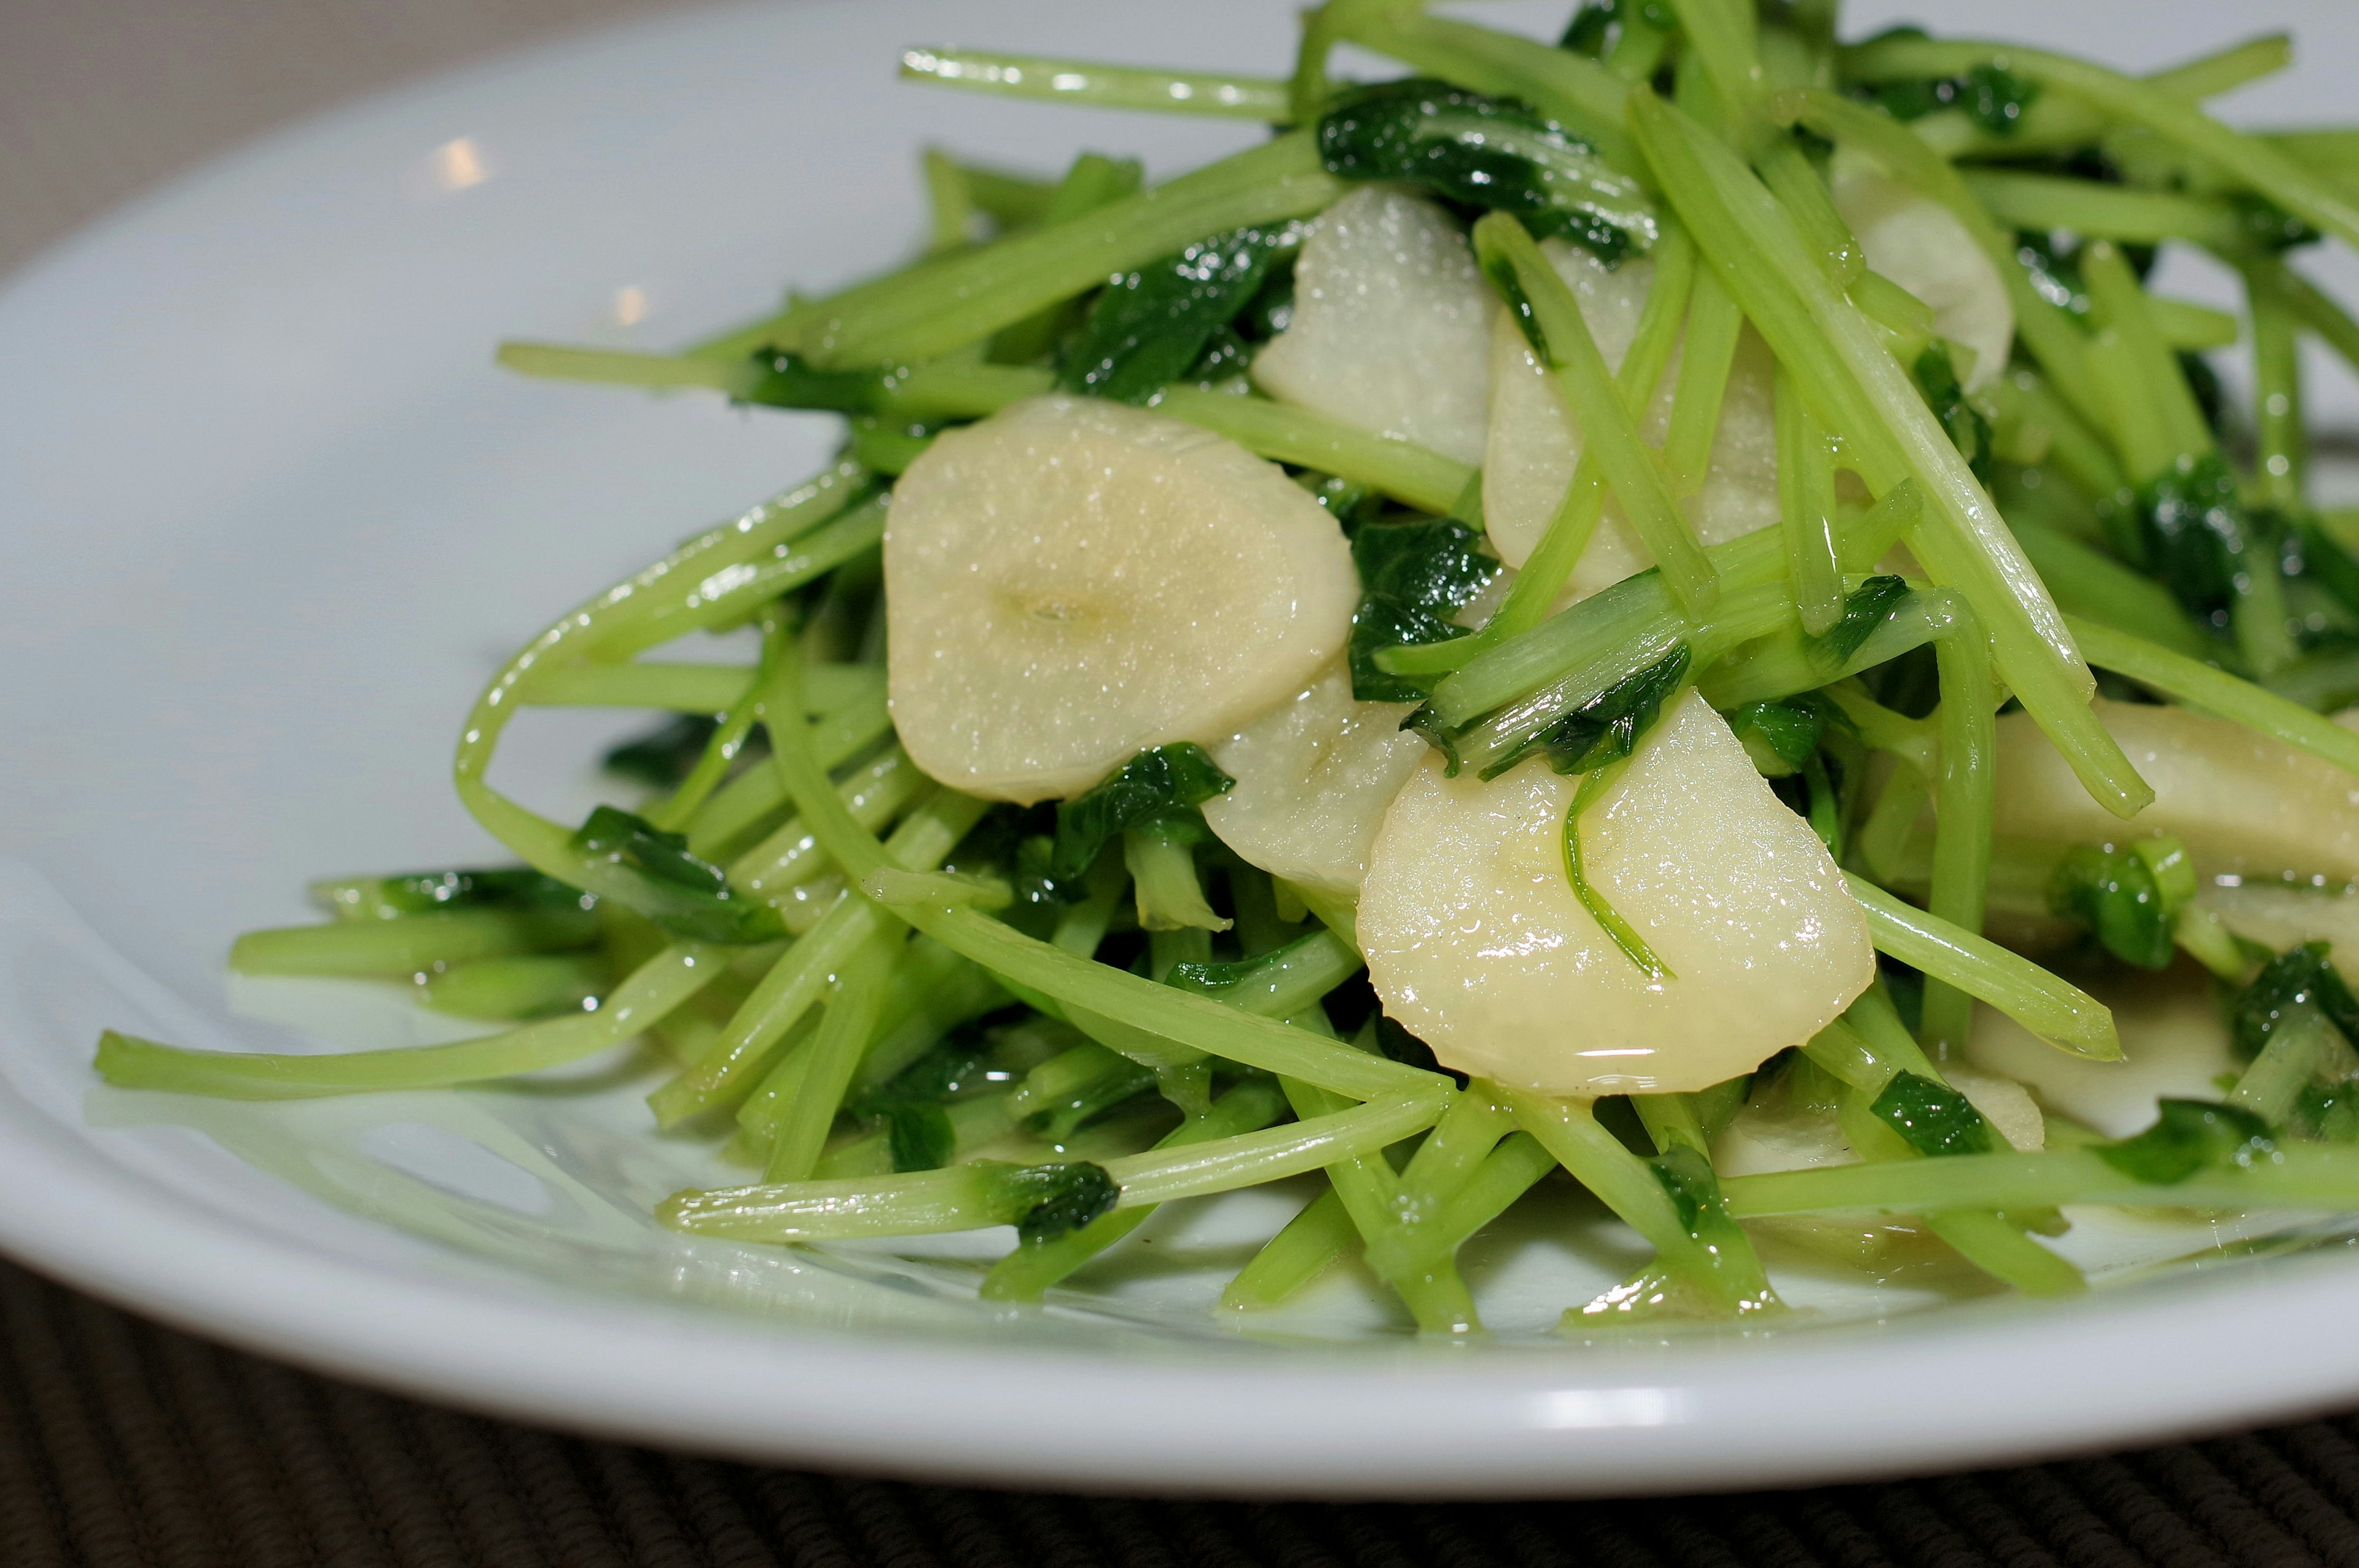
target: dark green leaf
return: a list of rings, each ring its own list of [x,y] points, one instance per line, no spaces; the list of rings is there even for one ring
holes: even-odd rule
[[[1082,877],[1106,843],[1124,832],[1152,827],[1169,832],[1201,831],[1201,803],[1230,789],[1234,782],[1196,743],[1180,742],[1143,751],[1105,780],[1085,793],[1060,804],[1050,871],[1059,881]]]
[[[1411,182],[1467,206],[1514,212],[1535,235],[1560,237],[1581,244],[1609,263],[1650,242],[1653,220],[1636,186],[1598,163],[1586,144],[1522,103],[1471,92],[1434,80],[1414,79],[1377,84],[1352,96],[1321,119],[1317,133],[1322,162],[1331,174],[1351,179]]]
[[[2238,191],[2227,198],[2234,211],[2243,237],[2255,247],[2275,254],[2319,243],[2323,236],[2310,225],[2263,197],[2247,191]]]
[[[2359,1004],[2330,959],[2328,943],[2314,940],[2288,949],[2267,963],[2234,1002],[2232,1017],[2232,1047],[2240,1060],[2255,1060],[2280,1022],[2296,1009],[2314,1006],[2350,1041],[2359,1044]]]
[[[1444,758],[1446,778],[1458,776],[1463,764],[1455,739],[1430,707],[1421,706],[1404,718],[1399,729],[1418,733]]]
[[[1986,63],[1973,67],[1962,77],[1885,82],[1867,89],[1869,96],[1899,121],[1913,121],[1944,109],[1960,109],[1984,129],[1999,137],[2012,135],[2020,126],[2024,111],[2038,97],[2038,83],[2022,79],[2001,67]]]
[[[1244,228],[1209,237],[1140,270],[1118,276],[1101,292],[1067,354],[1058,383],[1064,390],[1141,405],[1198,363],[1215,337],[1253,303],[1276,253],[1299,243],[1299,225],[1288,224],[1267,228]]]
[[[939,1105],[916,1104],[897,1106],[886,1112],[888,1143],[896,1173],[940,1169],[948,1164],[956,1148],[956,1135],[947,1114]]]
[[[1726,715],[1727,720],[1763,777],[1783,777],[1798,773],[1815,753],[1825,729],[1825,719],[1814,706],[1794,701],[1764,701],[1746,704]]]
[[[2051,878],[2048,902],[2052,912],[2088,929],[2107,951],[2133,966],[2158,970],[2167,968],[2173,957],[2175,916],[2147,863],[2131,849],[2078,846],[2063,856]]]
[[[1918,385],[1951,441],[1978,480],[1988,485],[1994,459],[1992,448],[1993,435],[1989,421],[1965,396],[1947,344],[1939,341],[1929,343],[1918,357],[1913,373]]]
[[[2132,508],[2114,508],[2109,520],[2115,545],[2131,562],[2159,579],[2188,610],[2214,625],[2224,626],[2252,552],[2235,477],[2217,453],[2208,453],[2142,487]]]
[[[1114,1209],[1119,1198],[1121,1189],[1103,1167],[1089,1161],[1019,1167],[1011,1182],[1027,1206],[1016,1224],[1020,1240],[1036,1245],[1055,1239]]]
[[[1383,671],[1374,655],[1385,647],[1446,641],[1468,633],[1451,615],[1474,598],[1501,569],[1499,562],[1481,550],[1478,532],[1454,518],[1363,523],[1353,535],[1352,549],[1364,593],[1353,621],[1349,650],[1354,697],[1364,701],[1419,701],[1428,694],[1425,683]]]
[[[313,892],[342,914],[389,918],[468,908],[546,908],[582,906],[589,897],[578,889],[526,867],[433,871],[315,884]]]
[[[1909,591],[1905,579],[1887,575],[1869,578],[1846,596],[1843,616],[1833,628],[1810,642],[1822,663],[1835,668],[1851,659],[1907,597]]]
[[[701,756],[719,724],[718,719],[705,715],[679,715],[652,731],[614,747],[604,754],[601,763],[605,771],[653,788],[670,788],[685,779]]]
[[[2207,1168],[2246,1166],[2275,1151],[2266,1123],[2255,1114],[2232,1106],[2166,1098],[2158,1102],[2158,1119],[2150,1129],[2125,1140],[2094,1146],[2093,1152],[2108,1164],[2139,1181],[2158,1186],[2183,1183]]]
[[[639,913],[671,934],[692,940],[723,943],[749,943],[772,939],[785,934],[773,909],[738,897],[729,887],[723,871],[689,852],[685,836],[658,829],[639,816],[610,806],[597,807],[570,841],[572,849],[586,859],[603,862],[625,874],[605,889],[607,895]]]
[[[882,405],[891,384],[886,373],[876,370],[825,371],[810,367],[795,353],[763,351],[754,356],[760,372],[757,381],[737,399],[742,403],[790,408],[825,410],[852,414],[875,414]]]
[[[1495,778],[1536,754],[1545,755],[1554,771],[1566,774],[1584,773],[1631,755],[1637,742],[1659,718],[1662,704],[1680,687],[1692,655],[1687,644],[1680,643],[1663,657],[1574,709],[1542,726],[1524,743],[1482,771],[1484,779]]]
[[[1962,1092],[1926,1076],[1904,1070],[1897,1074],[1870,1106],[1874,1114],[1895,1130],[1920,1155],[1935,1157],[1998,1152],[2006,1147],[1989,1122]]]

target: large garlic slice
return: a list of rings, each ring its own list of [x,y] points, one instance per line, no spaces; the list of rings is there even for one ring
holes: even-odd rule
[[[1871,982],[1875,967],[1866,923],[1821,841],[1770,792],[1725,722],[1692,691],[1648,734],[1621,781],[1583,817],[1583,868],[1593,885],[1640,933],[1677,978],[1652,980],[1614,946],[1569,885],[1560,850],[1563,817],[1577,784],[1535,760],[1488,784],[1469,773],[1450,780],[1430,757],[1400,792],[1376,836],[1359,905],[1358,932],[1386,1011],[1429,1043],[1448,1066],[1560,1096],[1700,1089],[1750,1070],[1777,1050],[1809,1038]]]
[[[2204,973],[2184,960],[2161,975],[2120,973],[2093,978],[2088,989],[2114,1012],[2125,1053],[2118,1062],[2094,1062],[2059,1052],[1995,1009],[1978,1006],[1966,1055],[1975,1066],[2028,1087],[2045,1107],[2112,1138],[2132,1135],[2154,1122],[2158,1098],[2218,1099],[2220,1076],[2238,1071],[2229,1050],[2227,1030]],[[1967,1087],[1968,1096],[2013,1140],[2013,1130]]]
[[[2174,836],[2186,844],[2200,875],[2322,876],[2337,883],[2359,878],[2359,776],[2234,723],[2178,708],[2098,700],[2093,705],[2100,720],[2156,792],[2156,802],[2125,823],[2096,805],[2027,715],[2017,713],[1999,720],[1995,824],[1999,834],[2060,842],[2103,843],[2157,834]]]
[[[1582,450],[1554,377],[1540,366],[1511,319],[1501,311],[1494,323],[1490,366],[1490,423],[1484,472],[1484,519],[1493,547],[1509,566],[1521,567],[1538,546],[1560,503]],[[1773,388],[1775,363],[1763,341],[1748,327],[1732,365],[1705,481],[1681,503],[1702,542],[1714,545],[1778,521]],[[1634,259],[1610,270],[1585,251],[1549,240],[1541,248],[1571,289],[1609,367],[1618,370],[1636,331],[1652,276],[1652,264]],[[1612,498],[1568,584],[1571,598],[1584,597],[1653,565],[1651,557]],[[1668,435],[1680,358],[1675,353],[1640,427],[1646,438],[1658,447]]]
[[[1202,814],[1214,834],[1248,862],[1288,881],[1322,892],[1353,894],[1362,883],[1368,849],[1390,804],[1426,751],[1426,741],[1398,726],[1414,704],[1361,702],[1353,697],[1349,673],[1339,661],[1303,692],[1256,719],[1212,752],[1214,759],[1236,782],[1229,791],[1204,803]]]
[[[1354,189],[1312,222],[1300,247],[1291,323],[1253,362],[1252,377],[1269,395],[1363,428],[1399,436],[1470,465],[1484,461],[1487,327],[1493,302],[1460,225],[1434,204],[1388,186]]]
[[[1183,740],[1210,744],[1302,687],[1345,646],[1359,579],[1334,519],[1277,468],[1227,440],[1166,416],[1093,399],[1047,397],[1023,402],[973,426],[942,434],[897,482],[886,535],[889,697],[899,737],[924,773],[969,794],[1027,803],[1083,790],[1146,747]]]
[[[1836,210],[1859,241],[1867,266],[1909,292],[1933,311],[1937,333],[1973,351],[1974,363],[1962,378],[1965,391],[1975,392],[1995,380],[2006,365],[2015,332],[2014,308],[1997,268],[1952,212],[1887,174],[1880,165],[1852,148],[1838,147],[1831,168],[1832,194]]]

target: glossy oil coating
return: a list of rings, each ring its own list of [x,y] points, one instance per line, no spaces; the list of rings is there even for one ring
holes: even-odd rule
[[[1536,549],[1563,499],[1582,447],[1553,377],[1541,367],[1510,318],[1501,311],[1494,322],[1490,373],[1489,433],[1484,476],[1484,517],[1492,546],[1510,566],[1520,567]],[[1775,524],[1779,518],[1772,389],[1775,364],[1758,335],[1747,327],[1738,341],[1703,485],[1680,503],[1704,544],[1715,544]],[[1608,367],[1618,371],[1637,328],[1652,276],[1652,263],[1632,259],[1610,270],[1587,252],[1551,239],[1540,247],[1571,289]],[[1571,598],[1591,594],[1654,564],[1612,497],[1570,581]],[[1640,428],[1646,439],[1659,447],[1668,432],[1680,362],[1676,348]]]
[[[1488,321],[1493,302],[1461,227],[1434,204],[1386,187],[1369,187],[1346,195],[1311,223],[1298,262],[1291,324],[1254,361],[1253,378],[1270,395],[1363,428],[1401,437],[1470,465],[1484,461]]]
[[[1423,739],[1398,727],[1413,704],[1362,702],[1353,698],[1349,672],[1338,662],[1302,692],[1260,716],[1212,751],[1213,759],[1237,781],[1230,791],[1204,803],[1202,811],[1212,830],[1244,860],[1285,880],[1329,892],[1354,893],[1364,879],[1367,854],[1386,810],[1428,749]]]
[[[902,741],[925,773],[966,793],[1027,803],[1087,788],[1144,748],[1174,741],[1218,741],[1252,716],[1299,690],[1343,648],[1359,587],[1345,542],[1332,515],[1274,466],[1229,441],[1166,416],[1093,399],[1047,397],[1018,404],[984,422],[943,434],[898,481],[886,539],[891,708]]]
[[[1999,720],[1995,828],[2002,835],[2071,843],[2117,842],[2163,833],[2184,841],[2201,876],[2321,876],[2337,884],[2359,878],[2359,777],[2237,724],[2177,708],[2097,699],[2093,706],[2104,725],[2156,793],[2156,802],[2125,823],[2091,800],[2055,749],[2024,714],[2012,714]]]
[[[1974,363],[1960,376],[1967,391],[1978,391],[1994,381],[2006,367],[2015,333],[2014,308],[1995,266],[1952,212],[1886,174],[1879,165],[1851,148],[1839,148],[1831,165],[1832,200],[1860,243],[1867,266],[1908,291],[1933,311],[1937,334],[1973,350]]]
[[[1867,925],[1822,845],[1756,773],[1726,723],[1692,691],[1649,734],[1620,783],[1583,817],[1584,864],[1593,885],[1646,939],[1678,978],[1653,981],[1614,946],[1567,881],[1560,851],[1562,819],[1577,783],[1533,761],[1487,784],[1469,773],[1449,780],[1430,758],[1401,792],[1376,838],[1359,908],[1359,933],[1374,984],[1391,1014],[1427,1041],[1445,1065],[1563,1096],[1701,1088],[1740,1074],[1819,1030],[1867,986],[1875,971]]]

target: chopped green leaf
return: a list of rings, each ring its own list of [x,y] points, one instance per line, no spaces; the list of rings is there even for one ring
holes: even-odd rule
[[[1495,778],[1536,754],[1544,754],[1554,770],[1562,774],[1582,773],[1632,755],[1638,741],[1658,719],[1663,703],[1680,687],[1692,656],[1688,645],[1680,643],[1664,656],[1579,707],[1541,727],[1526,742],[1481,771],[1484,779]]]
[[[1501,569],[1499,563],[1479,548],[1479,533],[1454,518],[1363,523],[1353,537],[1352,549],[1364,593],[1353,621],[1349,654],[1355,698],[1366,701],[1418,701],[1428,694],[1424,682],[1384,671],[1375,661],[1377,651],[1394,645],[1436,643],[1469,633],[1450,616],[1477,595]]]
[[[684,781],[702,755],[720,723],[716,717],[700,714],[683,714],[675,717],[655,730],[613,748],[604,754],[601,766],[608,773],[654,788],[669,789]]]
[[[938,1169],[949,1164],[956,1147],[956,1134],[946,1111],[937,1104],[896,1105],[886,1112],[887,1141],[895,1173],[908,1173]]]
[[[2139,1181],[2157,1185],[2171,1185],[2187,1181],[2208,1167],[2247,1166],[2275,1152],[2266,1123],[2255,1114],[2231,1106],[2168,1098],[2158,1102],[2158,1119],[2152,1127],[2126,1140],[2093,1146],[2092,1152],[2112,1167]]]
[[[1900,81],[1880,83],[1867,90],[1868,95],[1899,121],[1910,122],[1948,108],[1961,110],[1983,129],[1999,137],[2011,136],[2021,125],[2023,114],[2038,96],[2039,83],[2028,81],[1993,63],[1974,65],[1963,77]]]
[[[1899,1134],[1919,1154],[1930,1157],[2004,1152],[2006,1146],[1990,1123],[1962,1093],[1932,1078],[1905,1070],[1897,1073],[1871,1105],[1872,1113]]]
[[[593,901],[580,890],[527,867],[433,871],[371,878],[327,880],[312,883],[309,891],[315,902],[343,919],[395,919],[464,908],[544,908],[583,907]]]
[[[1198,364],[1215,338],[1255,300],[1275,254],[1298,243],[1301,226],[1292,223],[1267,228],[1242,228],[1209,237],[1154,264],[1115,276],[1100,294],[1066,357],[1058,384],[1066,391],[1140,405]],[[1234,357],[1242,364],[1244,349],[1238,342]]]
[[[1049,868],[1060,882],[1082,877],[1107,842],[1124,832],[1152,827],[1169,837],[1203,834],[1200,804],[1230,789],[1235,782],[1214,763],[1202,748],[1191,742],[1180,742],[1143,751],[1101,784],[1058,806],[1056,836]]]
[[[1537,236],[1563,238],[1584,246],[1608,263],[1652,245],[1657,222],[1638,185],[1601,162],[1587,144],[1520,103],[1475,93],[1426,78],[1377,84],[1350,96],[1321,119],[1317,134],[1321,160],[1328,172],[1346,179],[1413,182],[1467,206],[1514,212]]]
[[[1829,667],[1839,667],[1853,656],[1878,627],[1882,626],[1910,591],[1905,579],[1897,576],[1886,575],[1869,578],[1846,596],[1843,616],[1824,635],[1809,640],[1814,652]]]
[[[2134,564],[2158,579],[2188,610],[2216,625],[2225,625],[2231,605],[2239,593],[2238,577],[2247,569],[2250,538],[2235,477],[2219,453],[2203,454],[2144,485],[2133,508],[2115,508],[2111,516],[2114,545]]]
[[[1813,705],[1790,701],[1758,701],[1744,705],[1724,717],[1763,777],[1786,777],[1799,772],[1815,753],[1825,730],[1825,718]]]
[[[1989,484],[1994,458],[1992,427],[1987,418],[1965,396],[1947,343],[1938,341],[1929,343],[1917,359],[1912,375],[1936,416],[1978,481]]]
[[[2232,1013],[2232,1045],[2238,1058],[2248,1062],[2256,1057],[2278,1025],[2295,1010],[2314,1006],[2353,1043],[2359,1045],[2359,1005],[2329,957],[2329,944],[2312,940],[2288,949],[2267,963],[2236,1000]]]
[[[878,412],[890,388],[886,373],[873,370],[818,370],[807,365],[799,354],[764,351],[755,355],[757,375],[737,398],[739,402],[759,406],[869,415]]]
[[[603,806],[595,808],[570,842],[572,849],[588,860],[624,874],[600,878],[601,891],[673,935],[692,940],[740,944],[773,939],[785,934],[774,910],[740,897],[729,887],[724,871],[689,851],[685,835],[662,831],[634,814]]]
[[[1020,1241],[1036,1245],[1050,1241],[1088,1224],[1115,1207],[1121,1189],[1104,1167],[1088,1161],[1021,1167],[1013,1184],[1031,1200],[1016,1225]]]

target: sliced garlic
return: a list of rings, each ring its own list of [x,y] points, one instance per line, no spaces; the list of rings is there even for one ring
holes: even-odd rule
[[[1358,912],[1358,932],[1386,1011],[1429,1043],[1448,1066],[1560,1096],[1701,1089],[1750,1070],[1778,1049],[1803,1041],[1843,1011],[1873,979],[1875,965],[1865,920],[1810,827],[1777,800],[1724,721],[1692,691],[1648,734],[1621,781],[1583,817],[1583,866],[1593,888],[1642,935],[1677,979],[1650,979],[1612,943],[1568,883],[1560,849],[1563,817],[1577,784],[1535,760],[1488,784],[1469,773],[1450,780],[1430,757],[1397,796],[1373,845]]]
[[[1253,362],[1252,378],[1269,395],[1365,429],[1399,436],[1470,465],[1484,460],[1488,319],[1493,303],[1461,226],[1435,204],[1390,187],[1370,186],[1347,194],[1312,222],[1301,243],[1291,322]]]
[[[1941,1069],[1942,1075],[1993,1126],[2010,1148],[2022,1152],[2038,1152],[2045,1147],[2045,1119],[2029,1091],[2012,1078],[1959,1064],[1949,1064]]]
[[[1212,752],[1215,762],[1237,781],[1229,791],[1204,803],[1202,814],[1214,834],[1250,864],[1316,891],[1351,894],[1361,887],[1368,850],[1386,812],[1427,749],[1423,739],[1398,727],[1414,704],[1362,702],[1353,698],[1348,670],[1339,662],[1296,697],[1256,719]]]
[[[890,708],[903,743],[924,773],[969,794],[1027,803],[1084,790],[1146,747],[1183,740],[1211,744],[1303,687],[1344,648],[1360,585],[1335,520],[1277,468],[1227,440],[1166,416],[1097,400],[1056,396],[1030,400],[938,438],[897,482],[885,544]]]
[[[1511,567],[1527,561],[1554,518],[1580,456],[1582,441],[1571,430],[1557,381],[1540,366],[1511,319],[1500,312],[1492,330],[1489,435],[1484,468],[1484,518],[1493,546]],[[1702,542],[1714,545],[1778,521],[1773,404],[1774,362],[1762,340],[1747,328],[1732,365],[1705,482],[1681,503]],[[1636,333],[1652,274],[1651,263],[1631,260],[1610,271],[1587,252],[1549,240],[1541,247],[1574,294],[1609,367],[1618,370]],[[1653,565],[1651,557],[1612,498],[1569,583],[1569,598],[1582,598]],[[1675,352],[1640,428],[1646,439],[1659,446],[1668,433],[1680,360]]]
[[[2359,776],[2233,722],[2177,708],[2098,699],[2094,712],[2157,795],[2156,802],[2125,823],[2095,803],[2027,715],[2016,713],[1999,720],[1995,826],[2001,835],[2071,843],[2120,843],[2137,837],[2169,834],[2185,843],[2201,876],[2324,876],[2335,884],[2359,879]]]
[[[1834,207],[1859,241],[1867,266],[1915,296],[1933,311],[1937,334],[1972,350],[1974,364],[1961,377],[1967,393],[1978,391],[1996,379],[2007,363],[2015,332],[2014,309],[1999,271],[1952,212],[1889,175],[1872,159],[1848,147],[1839,147],[1832,163],[1831,182]]]

